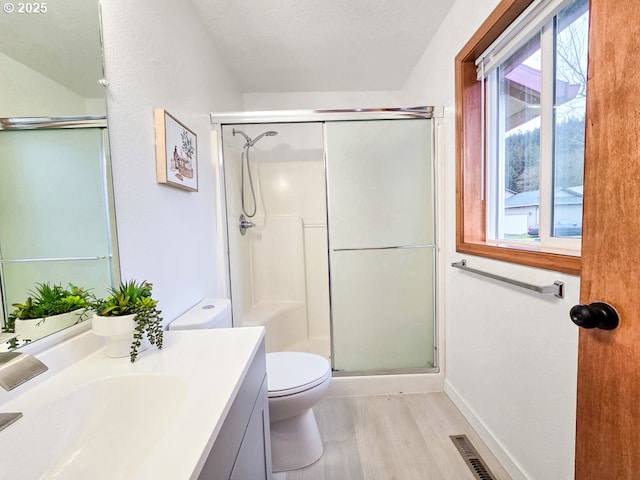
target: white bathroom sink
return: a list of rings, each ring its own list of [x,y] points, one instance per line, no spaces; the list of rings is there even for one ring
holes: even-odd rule
[[[196,479],[207,457],[264,333],[260,328],[165,332],[164,349],[147,349],[132,365],[128,358],[108,359],[101,350],[59,371],[48,371],[9,392],[0,391],[0,413],[19,412],[24,416],[0,432],[0,480],[127,480]]]
[[[22,418],[0,434],[0,465],[14,478],[45,479],[68,478],[90,479],[103,478],[116,479],[125,478],[136,469],[174,419],[186,395],[186,383],[176,376],[151,374],[117,376],[102,378],[83,385],[61,398],[24,413]]]

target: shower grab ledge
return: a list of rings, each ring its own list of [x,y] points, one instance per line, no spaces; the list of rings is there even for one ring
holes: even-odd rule
[[[457,262],[453,262],[450,266],[456,268],[483,276],[509,284],[537,292],[538,293],[548,295],[553,295],[559,298],[564,298],[564,282],[556,281],[551,285],[545,286],[540,286],[508,278],[487,272],[468,267],[465,258]]]

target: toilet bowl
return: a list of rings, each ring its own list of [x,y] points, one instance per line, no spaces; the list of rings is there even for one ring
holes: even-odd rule
[[[323,445],[312,408],[323,398],[330,384],[331,372],[329,362],[322,356],[301,352],[272,352],[266,354],[268,395],[271,437],[272,465],[274,472],[288,471],[305,467],[317,461],[323,455]]]
[[[272,468],[275,473],[302,468],[316,462],[323,455],[323,445],[312,408],[316,404],[324,397],[329,386],[331,377],[331,368],[326,358],[318,355],[302,352],[274,352],[266,354],[268,396],[272,461]],[[230,301],[226,299],[204,299],[168,325],[168,330],[179,330],[225,328],[232,327]]]

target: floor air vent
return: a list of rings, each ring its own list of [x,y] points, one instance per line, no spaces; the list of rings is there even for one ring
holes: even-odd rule
[[[466,435],[452,435],[450,437],[452,441],[477,480],[496,480],[496,478],[486,465]]]

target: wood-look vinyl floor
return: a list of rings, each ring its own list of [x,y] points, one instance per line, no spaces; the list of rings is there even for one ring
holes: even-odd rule
[[[308,467],[294,471],[275,473],[272,480],[476,480],[450,439],[449,435],[466,434],[496,478],[500,480],[510,480],[509,476],[480,439],[462,415],[444,393],[429,393],[347,397],[325,397],[314,409],[324,445],[324,455],[319,461]]]

